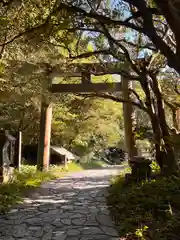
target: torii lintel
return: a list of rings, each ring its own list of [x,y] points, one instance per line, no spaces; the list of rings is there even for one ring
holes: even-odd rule
[[[60,65],[56,65],[53,69],[51,74],[50,75],[51,80],[52,78],[52,82],[49,89],[51,93],[66,92],[70,93],[87,92],[114,92],[121,91],[121,83],[119,82],[104,82],[92,83],[91,80],[91,75],[100,76],[100,75],[113,74],[120,74],[124,65],[124,63],[116,62],[112,62],[110,63],[96,63],[70,64],[67,69],[67,67],[66,66],[65,71]],[[58,84],[53,83],[53,79],[58,77],[80,77],[81,79],[81,83],[75,84],[68,84],[56,83]]]

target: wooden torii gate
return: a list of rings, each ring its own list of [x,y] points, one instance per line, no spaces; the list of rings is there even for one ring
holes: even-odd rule
[[[129,101],[131,97],[128,90],[132,84],[131,80],[123,77],[121,77],[121,82],[117,82],[109,83],[105,82],[91,83],[91,75],[99,76],[109,74],[116,74],[120,75],[120,68],[122,69],[123,63],[115,62],[113,63],[104,63],[106,64],[94,63],[71,64],[67,67],[63,69],[62,66],[58,65],[54,67],[52,72],[50,75],[51,82],[49,87],[49,91],[53,93],[88,93],[111,92],[117,92],[122,91],[122,96],[125,101]],[[50,149],[51,124],[52,116],[52,105],[46,103],[42,101],[41,106],[40,134],[39,138],[38,155],[38,163],[39,169],[47,169],[49,165]],[[125,146],[128,153],[129,158],[131,158],[137,154],[135,145],[135,141],[133,131],[133,120],[132,122],[134,112],[132,104],[127,103],[123,103],[124,124],[125,142]],[[53,83],[53,79],[56,77],[81,77],[81,82],[76,84],[68,83],[70,84],[57,83]]]

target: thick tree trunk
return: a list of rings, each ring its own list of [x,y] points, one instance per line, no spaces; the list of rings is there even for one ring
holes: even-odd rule
[[[146,98],[146,105],[148,109],[151,122],[154,137],[155,155],[156,153],[155,159],[156,157],[156,161],[162,170],[163,167],[163,164],[161,154],[161,131],[159,123],[159,120],[155,112],[155,108],[152,101],[151,96],[150,90],[148,82],[146,78],[146,76],[144,76],[142,82],[141,80],[141,85],[144,92],[145,92]]]
[[[157,76],[152,76],[153,86],[153,90],[156,97],[158,113],[160,128],[161,126],[162,138],[164,142],[164,153],[162,157],[163,163],[163,172],[166,174],[170,175],[179,171],[175,156],[173,147],[171,143],[171,137],[169,133],[168,127],[166,121],[165,113],[163,104],[163,100],[161,94],[156,77]]]
[[[155,157],[156,161],[160,167],[161,171],[163,168],[163,161],[161,155],[161,133],[158,121],[158,118],[152,114],[150,117],[153,131],[154,135],[155,147],[156,156]]]
[[[151,112],[150,117],[151,123],[153,131],[154,136],[154,140],[155,152],[156,153],[155,157],[156,161],[160,167],[161,171],[163,168],[163,161],[161,155],[161,132],[158,119],[156,115],[152,113]]]

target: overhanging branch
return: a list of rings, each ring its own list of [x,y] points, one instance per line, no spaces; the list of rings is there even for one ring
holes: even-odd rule
[[[110,49],[105,49],[103,50],[98,50],[96,51],[83,53],[76,56],[70,56],[72,55],[68,56],[72,59],[75,59],[80,58],[78,59],[83,58],[87,58],[93,56],[102,54],[105,55],[110,55]]]
[[[143,16],[141,12],[142,11],[135,11],[137,12],[133,12],[132,14],[133,15],[129,17],[124,21],[127,22],[128,22],[132,20],[136,19]],[[153,14],[158,15],[162,15],[162,14],[159,9],[155,8],[146,8]]]
[[[76,6],[68,5],[64,3],[60,3],[59,6],[56,11],[62,10],[63,9],[70,13],[71,14],[73,13],[78,14],[83,17],[87,17],[96,19],[99,22],[107,25],[116,26],[123,26],[134,29],[134,30],[138,31],[143,32],[143,29],[139,27],[132,23],[127,22],[119,20],[114,20],[109,17],[107,17],[103,15],[97,14],[97,12],[93,11],[87,12],[84,10]]]
[[[144,111],[148,114],[149,114],[149,112],[147,108],[138,103],[131,101],[127,101],[121,98],[119,98],[115,96],[107,94],[101,94],[95,93],[97,94],[77,94],[75,95],[80,96],[86,98],[97,98],[108,99],[116,102],[123,103],[129,103],[133,105],[134,106],[135,106]]]
[[[111,42],[112,43],[116,45],[124,52],[124,56],[125,56],[127,60],[130,64],[133,70],[138,74],[140,74],[140,72],[135,63],[132,62],[134,61],[132,61],[128,51],[126,47],[115,39],[113,37],[109,32],[105,25],[103,23],[102,25],[104,32],[104,34],[107,38],[110,43],[111,46]]]
[[[168,62],[169,66],[174,68],[177,72],[180,72],[180,65],[178,57],[176,55],[171,49],[163,40],[157,33],[153,23],[153,19],[151,11],[149,11],[145,0],[127,0],[125,1],[133,5],[141,12],[143,19],[143,32],[146,36],[150,37],[149,38],[154,44],[161,52],[163,55],[167,57]],[[167,5],[168,4],[164,3],[169,1],[156,1],[156,2],[158,6],[158,2],[163,4],[163,6],[168,10]],[[161,6],[160,9],[162,10]]]

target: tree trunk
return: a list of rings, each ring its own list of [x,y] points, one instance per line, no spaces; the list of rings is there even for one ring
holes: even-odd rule
[[[180,123],[177,118],[177,111],[178,111],[180,114],[179,110],[178,108],[178,110],[176,111],[172,110],[172,115],[173,123],[173,127],[177,130],[179,130],[180,128]]]
[[[175,156],[173,147],[171,141],[171,137],[169,133],[168,128],[166,121],[165,113],[163,104],[163,100],[161,94],[156,77],[157,76],[151,76],[153,83],[152,88],[153,86],[153,91],[156,97],[157,102],[157,106],[158,112],[159,122],[161,129],[162,134],[162,138],[164,142],[164,153],[162,157],[163,163],[163,171],[166,175],[170,175],[175,173],[179,171]]]
[[[145,75],[144,75],[142,79],[141,84],[143,90],[146,96],[146,105],[148,109],[149,115],[151,122],[154,138],[155,153],[156,155],[155,157],[156,161],[162,170],[163,167],[163,165],[162,161],[160,148],[161,144],[161,131],[159,123],[159,120],[155,112],[155,108],[152,101],[151,96],[149,85],[147,79]]]
[[[175,115],[174,119],[175,117],[174,122],[176,120],[177,131],[178,130],[180,130],[180,109],[179,107],[176,111]]]

